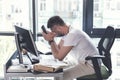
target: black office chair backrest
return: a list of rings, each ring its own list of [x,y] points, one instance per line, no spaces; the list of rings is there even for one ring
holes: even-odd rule
[[[115,39],[115,31],[113,27],[109,26],[108,26],[105,31],[105,32],[100,41],[98,45],[98,48],[100,55],[104,55],[106,57],[102,59],[103,64],[108,68],[109,74],[110,76],[112,74],[112,70],[111,57],[110,51],[112,46]]]

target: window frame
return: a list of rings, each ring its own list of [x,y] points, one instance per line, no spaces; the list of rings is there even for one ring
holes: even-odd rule
[[[91,37],[96,38],[100,38],[103,34],[105,30],[105,28],[93,28],[93,7],[94,3],[93,5],[94,0],[83,0],[83,30]],[[120,36],[120,29],[116,29],[116,38],[119,38]]]

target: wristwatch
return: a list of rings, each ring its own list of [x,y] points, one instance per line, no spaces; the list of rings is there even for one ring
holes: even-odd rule
[[[52,41],[49,41],[49,44],[50,46],[53,41],[54,43],[54,40],[50,40]]]

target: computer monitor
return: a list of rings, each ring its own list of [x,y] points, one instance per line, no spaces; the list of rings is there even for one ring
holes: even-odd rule
[[[33,39],[32,32],[31,31],[21,27],[17,26],[15,26],[15,29],[16,31],[19,35],[20,43],[21,41],[20,46],[24,49],[25,49],[29,52],[37,57],[38,57],[38,53],[37,48]]]
[[[31,59],[31,55],[30,57],[27,53],[27,55],[30,60],[32,64],[37,63],[40,61],[37,59],[39,55],[38,52],[36,45],[33,39],[32,32],[31,31],[21,27],[15,25],[15,28],[16,32],[19,36],[18,41],[19,39],[18,44],[20,45],[17,45],[21,48],[19,49],[24,49],[28,51],[26,52],[30,52],[28,53],[32,54],[36,56],[36,60],[35,58]]]

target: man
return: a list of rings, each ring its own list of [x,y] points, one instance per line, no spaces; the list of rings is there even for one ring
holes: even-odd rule
[[[73,80],[75,78],[80,77],[86,75],[93,74],[94,72],[94,71],[91,61],[87,61],[84,59],[88,56],[90,56],[98,54],[98,52],[96,48],[92,43],[90,38],[89,37],[85,32],[78,30],[75,29],[70,26],[66,25],[66,23],[58,16],[54,16],[52,17],[48,20],[47,27],[50,28],[51,32],[48,32],[48,34],[43,33],[43,37],[48,41],[51,47],[52,53],[56,59],[63,60],[67,58],[65,57],[67,57],[71,64],[73,61],[74,65],[73,65],[69,68],[64,70],[64,80]],[[58,35],[62,36],[62,37],[58,45],[56,43],[54,39],[56,35]],[[70,61],[68,56],[68,55],[72,56],[72,60]]]

